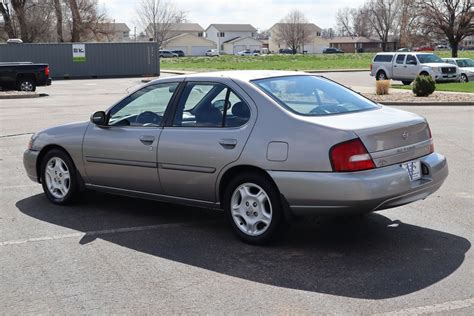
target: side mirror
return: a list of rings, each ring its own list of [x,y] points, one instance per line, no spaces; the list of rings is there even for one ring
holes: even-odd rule
[[[94,124],[100,126],[106,126],[106,115],[104,111],[97,111],[91,116],[90,121]]]

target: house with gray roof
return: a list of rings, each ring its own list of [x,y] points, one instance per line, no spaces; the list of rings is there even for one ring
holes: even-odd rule
[[[206,38],[214,42],[220,51],[228,54],[232,54],[242,50],[249,49],[251,45],[255,50],[260,50],[262,46],[262,43],[256,39],[257,35],[257,29],[249,24],[210,24],[206,30]]]

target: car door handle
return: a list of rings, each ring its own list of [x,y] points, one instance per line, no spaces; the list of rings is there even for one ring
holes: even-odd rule
[[[220,145],[225,148],[230,149],[234,148],[237,144],[237,140],[235,139],[221,139],[219,142]]]
[[[155,139],[155,137],[150,135],[141,135],[143,136],[139,136],[141,137],[139,138],[142,143],[146,145],[149,145],[153,143]]]

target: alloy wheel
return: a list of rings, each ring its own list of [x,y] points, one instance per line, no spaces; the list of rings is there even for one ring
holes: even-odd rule
[[[71,186],[71,179],[68,167],[62,159],[58,157],[53,157],[46,163],[45,173],[45,177],[46,185],[48,190],[51,195],[58,199],[63,199],[69,193]]]
[[[233,193],[231,199],[231,212],[233,220],[239,229],[245,234],[251,236],[258,236],[263,234],[270,226],[272,219],[272,206],[268,194],[259,186],[253,183],[244,183],[237,187]]]

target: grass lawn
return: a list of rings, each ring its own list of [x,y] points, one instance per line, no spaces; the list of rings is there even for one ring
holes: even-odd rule
[[[436,91],[441,91],[460,92],[467,92],[474,93],[474,82],[462,83],[458,83],[454,82],[456,83],[437,83],[436,86]],[[397,85],[392,85],[392,88],[410,90],[412,89],[411,85],[406,86],[395,84]]]
[[[219,57],[186,57],[161,59],[161,68],[171,70],[185,70],[196,71],[219,70],[249,70],[253,69],[274,70],[319,70],[342,69],[369,69],[374,53],[359,53],[357,54],[328,54],[306,55],[277,55],[245,56],[223,55]],[[463,52],[459,52],[459,57],[463,57],[474,58],[474,51],[467,51]],[[450,51],[438,51],[434,52],[441,57],[450,57]]]

